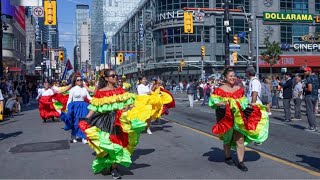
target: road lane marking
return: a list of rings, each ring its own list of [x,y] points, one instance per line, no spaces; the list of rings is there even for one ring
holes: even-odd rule
[[[302,171],[315,176],[320,177],[320,172],[314,171],[310,169],[304,167],[293,163],[282,159],[268,154],[248,147],[245,148],[251,151],[254,151],[264,157],[288,166]],[[171,122],[187,129],[189,129],[205,136],[218,140],[220,140],[218,137],[191,127],[184,125],[172,120],[165,118],[161,118],[167,121]]]

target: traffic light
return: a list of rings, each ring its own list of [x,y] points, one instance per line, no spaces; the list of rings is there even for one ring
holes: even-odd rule
[[[233,52],[232,55],[233,60],[235,64],[236,64],[238,60],[238,56],[237,52]]]
[[[60,62],[64,62],[64,51],[59,51],[59,58]]]
[[[123,53],[118,53],[118,60],[120,64],[122,64],[124,60],[123,59]]]
[[[187,34],[192,33],[193,33],[194,28],[193,25],[193,13],[191,12],[184,12],[184,33],[189,33]]]
[[[237,34],[236,33],[233,37],[234,44],[239,44],[239,38]]]
[[[201,59],[204,60],[205,54],[205,46],[201,46]]]
[[[181,59],[179,63],[180,67],[184,67],[185,66],[185,62],[183,58],[182,61]]]
[[[57,24],[56,19],[57,19],[56,16],[56,0],[45,0],[44,3],[45,19],[44,24],[47,25],[55,25]]]
[[[182,67],[180,65],[178,68],[178,72],[182,72]]]

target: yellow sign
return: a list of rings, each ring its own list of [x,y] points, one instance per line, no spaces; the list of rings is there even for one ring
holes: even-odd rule
[[[313,22],[313,15],[311,14],[304,14],[292,13],[288,13],[270,12],[264,12],[263,15],[263,20],[266,21],[290,21],[307,22]]]
[[[320,23],[320,16],[316,16],[315,19],[315,23]]]
[[[45,0],[44,3],[45,19],[44,24],[47,25],[56,25],[57,23],[57,13],[56,13],[57,11],[56,0]]]

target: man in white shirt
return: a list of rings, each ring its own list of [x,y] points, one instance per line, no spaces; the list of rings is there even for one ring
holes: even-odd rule
[[[254,76],[256,75],[256,73],[255,69],[252,67],[248,67],[246,71],[246,76],[248,77],[249,81],[249,85],[247,93],[247,95],[246,95],[249,100],[249,103],[254,104],[262,104],[262,103],[259,97],[261,97],[261,84],[258,78]]]
[[[301,108],[302,96],[303,90],[302,86],[301,79],[300,75],[296,75],[295,80],[294,78],[293,93],[293,100],[295,105],[294,107],[295,111],[295,115],[293,119],[291,120],[301,120]]]

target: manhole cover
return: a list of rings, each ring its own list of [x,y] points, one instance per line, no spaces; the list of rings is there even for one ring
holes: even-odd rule
[[[39,152],[57,150],[70,149],[69,142],[68,140],[62,140],[58,141],[46,142],[33,143],[16,145],[16,146],[11,148],[9,151],[9,152],[14,153],[18,153],[35,152]]]

